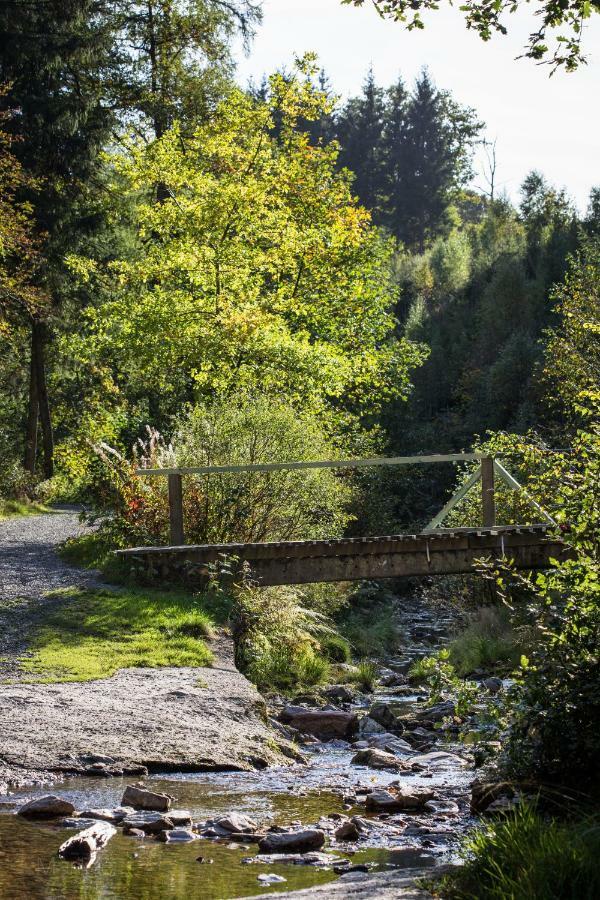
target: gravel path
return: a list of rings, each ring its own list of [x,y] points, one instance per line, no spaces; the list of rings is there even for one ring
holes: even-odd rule
[[[33,516],[10,518],[0,522],[0,601],[21,598],[38,599],[42,594],[55,589],[76,585],[86,585],[96,582],[96,573],[75,568],[63,561],[56,552],[56,546],[68,538],[84,533],[88,528],[79,521],[79,508],[70,506],[57,509],[51,513]]]

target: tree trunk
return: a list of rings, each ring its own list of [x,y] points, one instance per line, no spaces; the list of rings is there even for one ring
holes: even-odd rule
[[[44,474],[46,478],[51,478],[54,471],[53,459],[54,447],[51,414],[47,389],[44,353],[44,345],[46,341],[46,329],[42,322],[34,321],[32,325],[32,351],[35,362],[36,378],[42,435],[44,466]]]
[[[33,331],[34,327],[32,323],[31,350],[29,390],[29,400],[25,447],[24,468],[29,472],[34,474],[35,470],[37,447],[37,436],[39,409],[39,402],[36,369],[36,357],[34,349],[34,336]]]

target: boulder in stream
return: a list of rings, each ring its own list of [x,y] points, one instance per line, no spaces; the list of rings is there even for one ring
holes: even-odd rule
[[[319,829],[306,829],[279,833],[274,832],[268,834],[260,841],[258,846],[261,853],[272,854],[301,853],[320,849],[325,842],[325,833]]]
[[[411,811],[424,809],[426,803],[434,798],[434,790],[416,787],[396,787],[391,786],[387,789],[377,789],[366,796],[366,810],[373,812],[388,812]]]
[[[301,732],[310,734],[322,740],[330,740],[336,738],[349,739],[356,733],[358,726],[358,720],[355,713],[332,709],[309,709],[297,706],[286,706],[279,715],[281,721]]]
[[[251,834],[257,831],[258,825],[247,816],[239,813],[234,812],[221,817],[215,820],[214,824],[227,832],[234,833],[244,833]]]
[[[157,840],[166,843],[186,843],[201,839],[200,836],[194,833],[191,829],[185,828],[174,828],[159,832],[156,837]]]
[[[397,709],[393,704],[381,702],[376,702],[371,707],[368,714],[370,718],[376,722],[386,731],[396,734],[401,734],[405,728],[400,717],[400,709]]]
[[[335,831],[335,837],[337,841],[355,841],[359,839],[360,833],[356,823],[352,821],[344,821]]]
[[[162,831],[174,829],[174,825],[173,821],[165,815],[157,812],[147,811],[140,811],[126,817],[123,821],[124,834],[129,834],[135,831],[140,830],[147,834],[157,834]]]
[[[115,827],[108,822],[96,821],[93,825],[70,838],[59,847],[58,855],[63,859],[78,860],[91,860],[97,851],[106,845],[116,832]]]
[[[407,765],[392,754],[376,748],[360,749],[352,758],[351,764],[368,766],[377,769],[399,771]]]
[[[47,795],[27,802],[18,809],[17,814],[24,817],[31,818],[56,818],[66,816],[70,816],[74,813],[75,809],[74,805],[69,801],[53,795]]]
[[[125,790],[121,802],[123,806],[129,806],[139,810],[147,810],[161,812],[165,812],[169,810],[171,803],[171,799],[168,795],[147,790],[137,785],[128,785]]]
[[[133,807],[118,807],[114,808],[91,808],[83,810],[80,814],[83,817],[93,819],[106,821],[115,824],[119,824],[127,816],[135,812]]]

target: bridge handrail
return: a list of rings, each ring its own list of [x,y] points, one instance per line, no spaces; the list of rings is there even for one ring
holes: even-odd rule
[[[459,462],[481,460],[490,454],[470,453],[458,453],[389,457],[381,457],[361,459],[344,459],[313,461],[294,461],[278,463],[265,463],[194,467],[142,468],[135,469],[138,476],[158,476],[204,474],[216,474],[254,472],[264,472],[299,469],[354,468],[373,466],[427,464],[446,462]]]
[[[453,495],[434,519],[424,529],[430,532],[440,527],[446,517],[477,482],[481,483],[482,514],[484,527],[494,527],[496,523],[495,490],[495,477],[496,473],[512,490],[520,491],[541,514],[546,521],[555,525],[554,519],[544,510],[492,454],[476,453],[467,453],[416,455],[392,457],[380,457],[361,459],[344,459],[225,465],[217,466],[146,468],[135,469],[138,476],[167,476],[168,484],[170,532],[172,546],[184,545],[185,539],[183,513],[183,476],[254,472],[269,472],[287,470],[328,469],[336,468],[341,469],[375,466],[384,466],[466,462],[478,461],[479,465]]]

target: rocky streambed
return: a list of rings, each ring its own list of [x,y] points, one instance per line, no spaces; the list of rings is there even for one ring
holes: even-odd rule
[[[126,787],[136,781],[129,775],[116,776],[101,766],[82,777],[65,775],[51,786],[60,803],[51,817],[28,812],[24,805],[50,792],[33,783],[4,797],[0,813],[0,896],[9,900],[125,896],[131,900],[172,897],[231,898],[327,887],[332,896],[427,896],[414,888],[413,877],[455,860],[460,837],[473,821],[470,810],[471,782],[476,778],[468,748],[455,742],[452,703],[431,704],[407,682],[406,671],[414,656],[426,653],[441,640],[448,623],[416,602],[401,607],[407,648],[383,669],[376,694],[359,694],[346,685],[331,685],[320,698],[300,697],[292,704],[276,698],[269,709],[276,739],[293,740],[305,759],[253,772],[159,772],[142,778],[139,797]],[[89,854],[70,861],[58,855],[64,844],[86,829],[109,837]],[[148,805],[142,798],[147,790],[165,798]]]

